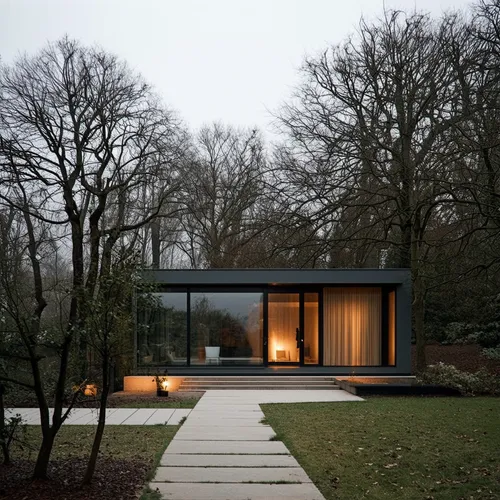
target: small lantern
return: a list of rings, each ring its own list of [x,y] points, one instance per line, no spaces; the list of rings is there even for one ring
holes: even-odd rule
[[[84,395],[90,397],[96,397],[97,395],[97,386],[94,384],[86,384],[84,388]]]
[[[168,381],[167,377],[156,377],[157,389],[157,396],[162,397],[168,397]]]

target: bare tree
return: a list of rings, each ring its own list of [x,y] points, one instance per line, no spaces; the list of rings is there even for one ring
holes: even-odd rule
[[[180,220],[188,240],[181,247],[190,258],[192,267],[208,266],[212,268],[235,267],[246,245],[260,229],[253,210],[263,192],[263,177],[266,164],[264,150],[261,138],[256,130],[240,131],[218,124],[214,124],[208,127],[203,127],[196,138],[192,161],[188,164],[184,174],[185,194],[182,203],[185,209]]]
[[[30,313],[30,327],[17,328],[32,372],[32,382],[40,409],[43,438],[34,473],[35,478],[45,478],[54,439],[68,413],[63,411],[71,350],[76,340],[82,353],[87,353],[85,335],[87,306],[99,292],[100,283],[110,274],[116,249],[120,247],[134,248],[136,230],[153,221],[177,188],[171,152],[175,149],[178,124],[172,115],[162,107],[147,85],[121,61],[97,48],[87,48],[65,37],[33,57],[22,57],[11,67],[2,67],[0,77],[0,199],[4,206],[21,214],[28,241],[27,245],[35,302]],[[41,269],[38,252],[44,230],[51,237],[61,237],[68,250],[71,273],[68,313],[63,319],[65,327],[55,347],[59,361],[58,377],[54,397],[54,412],[50,423],[48,398],[40,371],[41,347],[41,326],[47,302],[47,284]],[[151,200],[140,196],[140,186],[156,182],[161,188]]]
[[[308,59],[303,68],[304,82],[293,101],[280,112],[279,121],[288,135],[289,161],[285,164],[293,195],[304,204],[314,207],[313,214],[319,227],[325,226],[349,246],[357,240],[381,243],[397,250],[396,265],[411,268],[413,281],[415,328],[419,369],[425,366],[424,310],[426,288],[423,271],[431,242],[426,236],[427,228],[440,209],[454,202],[442,184],[448,177],[458,153],[449,140],[449,130],[464,118],[454,105],[461,97],[456,85],[456,76],[442,52],[449,34],[464,27],[458,16],[452,15],[436,23],[429,15],[417,13],[386,12],[384,18],[372,24],[362,20],[356,36],[316,57]],[[343,224],[343,236],[338,231],[340,222],[347,209],[350,213],[349,219],[357,224]]]

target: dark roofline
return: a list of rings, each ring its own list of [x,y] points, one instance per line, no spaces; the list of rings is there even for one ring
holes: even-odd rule
[[[410,283],[411,277],[410,270],[405,268],[381,269],[300,269],[269,269],[263,268],[255,269],[245,268],[243,269],[209,269],[203,270],[183,269],[167,270],[163,269],[153,270],[144,270],[142,274],[145,281],[173,285],[272,285],[327,284],[395,284]]]

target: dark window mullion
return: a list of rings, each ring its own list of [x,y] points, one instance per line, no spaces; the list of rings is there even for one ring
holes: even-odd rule
[[[268,366],[268,292],[264,290],[263,299],[263,356],[263,362],[264,366]]]
[[[187,366],[190,366],[191,354],[191,294],[188,288],[187,295],[187,349]]]
[[[299,295],[299,363],[301,366],[304,365],[304,348],[305,330],[304,332],[305,325],[305,321],[304,317],[305,307],[304,300],[305,302],[305,296],[304,292],[300,292]]]

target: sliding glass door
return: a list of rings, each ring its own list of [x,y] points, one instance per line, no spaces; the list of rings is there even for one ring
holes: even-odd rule
[[[268,362],[273,363],[300,363],[300,295],[297,293],[268,293]]]
[[[319,320],[318,293],[297,293],[269,292],[267,306],[268,315],[267,328],[267,345],[268,363],[275,364],[319,364]]]

